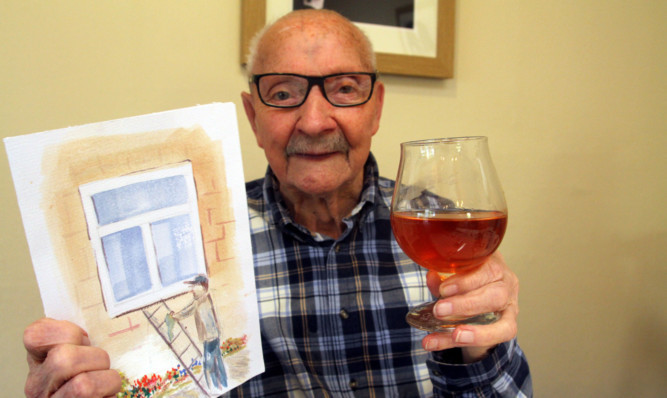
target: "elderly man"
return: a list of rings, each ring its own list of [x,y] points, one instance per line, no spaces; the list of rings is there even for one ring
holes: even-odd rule
[[[244,107],[259,146],[264,149],[270,167],[264,179],[247,183],[247,189],[266,371],[230,393],[241,396],[532,396],[531,381],[527,363],[515,339],[516,329],[518,281],[498,254],[476,271],[440,282],[433,274],[427,278],[431,293],[444,297],[435,308],[435,316],[468,315],[499,310],[502,319],[491,325],[461,325],[451,333],[426,333],[410,328],[403,319],[409,308],[423,298],[413,294],[424,290],[423,272],[399,250],[390,231],[389,210],[393,181],[379,177],[376,163],[370,152],[371,140],[379,128],[385,88],[376,77],[372,49],[366,37],[350,22],[334,12],[309,10],[290,13],[262,31],[253,45],[248,69],[251,80],[249,93],[242,93]],[[121,386],[104,351],[86,345],[86,333],[70,323],[42,320],[28,327],[24,338],[31,370],[25,387],[30,397],[56,393],[68,396],[85,389],[88,397],[114,394]]]

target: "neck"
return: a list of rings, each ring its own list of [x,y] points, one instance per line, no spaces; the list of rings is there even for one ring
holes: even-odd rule
[[[319,233],[336,239],[343,233],[343,218],[347,217],[358,203],[363,184],[363,177],[333,192],[309,194],[293,189],[280,187],[280,191],[294,220],[305,227],[313,233]]]

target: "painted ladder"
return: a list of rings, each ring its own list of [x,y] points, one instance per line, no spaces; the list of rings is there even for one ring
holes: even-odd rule
[[[166,316],[171,310],[164,301],[160,301],[150,306],[146,307],[142,310],[149,322],[155,329],[164,341],[175,354],[183,368],[194,383],[202,392],[208,396],[208,393],[202,384],[202,379],[204,379],[204,374],[203,370],[197,378],[190,368],[190,364],[184,362],[189,359],[191,361],[195,358],[201,358],[203,363],[202,353],[193,339],[189,334],[184,326],[180,322],[175,320],[173,331],[173,337],[171,340],[168,331],[168,327],[165,322]]]

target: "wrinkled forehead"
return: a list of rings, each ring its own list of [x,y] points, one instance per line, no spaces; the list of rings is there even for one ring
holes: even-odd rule
[[[337,72],[342,71],[371,71],[372,63],[362,44],[360,34],[352,24],[338,19],[324,18],[309,16],[296,16],[278,22],[267,31],[258,45],[256,62],[253,66],[253,74],[273,72],[288,72],[303,73],[310,69],[316,70],[324,67]]]

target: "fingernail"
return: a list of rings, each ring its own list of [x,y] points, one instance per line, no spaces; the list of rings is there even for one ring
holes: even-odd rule
[[[466,344],[475,342],[474,341],[474,333],[471,331],[461,331],[457,336],[455,340],[457,343],[461,343]]]
[[[435,313],[436,317],[444,317],[449,315],[452,314],[453,310],[452,304],[448,302],[440,302],[436,304],[435,309]]]
[[[458,289],[457,285],[448,285],[446,286],[441,288],[440,291],[440,295],[443,297],[448,297],[456,294],[458,290]]]

